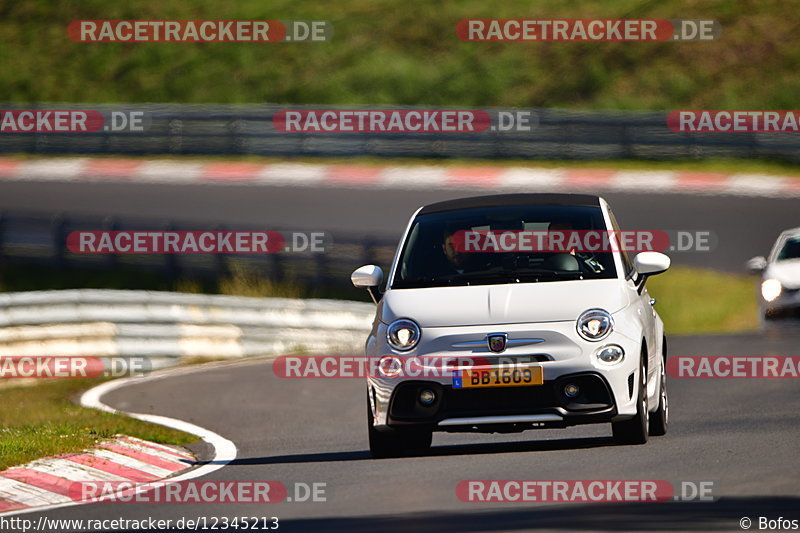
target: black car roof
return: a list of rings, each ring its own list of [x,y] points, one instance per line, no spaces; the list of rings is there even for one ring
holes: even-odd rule
[[[560,206],[587,206],[600,207],[600,198],[594,195],[580,194],[523,193],[514,194],[492,195],[462,198],[434,203],[424,206],[418,214],[424,214],[464,209],[486,207],[555,205]]]

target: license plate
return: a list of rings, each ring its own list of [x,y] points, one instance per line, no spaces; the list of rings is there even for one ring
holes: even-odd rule
[[[543,385],[543,374],[541,366],[526,366],[526,367],[487,369],[481,369],[465,370],[454,372],[453,379],[453,388],[461,388],[498,387]]]

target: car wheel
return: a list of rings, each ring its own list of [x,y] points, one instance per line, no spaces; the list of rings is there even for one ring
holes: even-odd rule
[[[620,444],[644,444],[648,441],[649,416],[646,387],[647,383],[644,361],[647,356],[646,351],[643,349],[641,356],[640,371],[640,380],[639,389],[637,397],[637,412],[633,418],[619,422],[612,422],[612,432],[614,440]]]
[[[666,434],[668,426],[668,404],[667,385],[665,367],[666,363],[664,359],[662,363],[660,382],[660,387],[659,402],[657,411],[650,416],[649,434],[653,436],[662,436]]]
[[[430,448],[432,441],[432,431],[418,428],[400,429],[394,429],[387,431],[378,431],[374,426],[370,404],[368,398],[367,405],[369,446],[371,455],[375,458],[401,457],[416,452],[421,452]]]

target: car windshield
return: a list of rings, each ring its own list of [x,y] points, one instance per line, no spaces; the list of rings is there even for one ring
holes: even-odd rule
[[[794,236],[787,239],[784,244],[776,259],[778,261],[787,260],[800,259],[800,236]]]
[[[611,279],[617,276],[611,251],[589,252],[566,247],[544,250],[536,244],[536,236],[550,233],[581,234],[589,230],[603,235],[607,231],[600,206],[510,206],[473,208],[424,214],[417,216],[412,225],[402,251],[392,285],[392,289],[513,283],[526,283],[589,279]]]

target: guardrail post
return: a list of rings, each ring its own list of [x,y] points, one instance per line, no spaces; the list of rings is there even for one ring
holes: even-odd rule
[[[51,230],[53,249],[52,257],[55,268],[65,268],[67,265],[66,248],[67,226],[67,218],[60,213],[53,216],[51,220]]]
[[[7,220],[7,215],[4,211],[0,211],[0,263],[4,259],[5,243],[5,232]]]
[[[180,119],[170,119],[168,123],[169,147],[169,153],[182,153],[182,141],[183,121]]]
[[[335,280],[330,280],[328,270],[328,249],[324,252],[314,252],[314,257],[315,269],[313,283],[319,287],[324,287],[326,279],[329,281],[337,281]]]
[[[178,264],[177,255],[173,253],[164,253],[165,261],[166,278],[173,283],[177,280],[180,272],[180,268]],[[172,222],[168,222],[164,230],[172,232],[177,230],[175,224]]]
[[[354,268],[365,265],[374,264],[376,263],[376,257],[375,250],[376,244],[374,240],[370,238],[366,238],[363,243],[362,265],[358,265]]]
[[[621,131],[622,145],[623,143],[622,150],[624,155],[623,157],[627,159],[633,158],[633,154],[632,143],[629,133],[629,126],[626,124],[622,124],[622,133]]]
[[[238,117],[234,117],[226,123],[227,134],[228,148],[230,153],[237,154],[245,153],[243,140],[240,136],[240,131],[243,129],[242,124],[242,120]]]
[[[218,280],[219,279],[228,274],[230,270],[228,264],[227,258],[228,258],[227,254],[220,252],[214,256],[215,273]],[[214,227],[214,231],[221,232],[228,230],[226,226],[221,224]]]
[[[118,229],[118,225],[114,216],[108,216],[103,219],[102,227],[103,231],[115,231]],[[118,264],[118,259],[117,254],[106,254],[106,263],[108,268],[115,268]]]
[[[282,253],[281,251],[270,254],[271,259],[270,264],[269,272],[269,276],[272,281],[277,282],[283,281],[285,273],[284,272],[284,262],[282,257]]]

